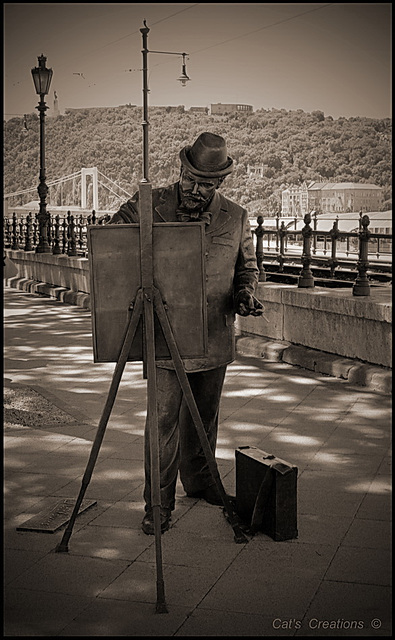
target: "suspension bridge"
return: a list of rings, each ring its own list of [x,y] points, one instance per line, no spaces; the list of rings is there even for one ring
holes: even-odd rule
[[[130,193],[110,178],[106,176],[96,167],[83,168],[79,171],[46,182],[48,187],[47,206],[52,212],[70,210],[75,213],[93,210],[104,213],[115,211],[125,199],[132,197]],[[28,210],[33,212],[39,208],[39,200],[31,197],[37,195],[37,185],[31,188],[4,194],[4,212],[8,214],[12,211],[21,212]]]

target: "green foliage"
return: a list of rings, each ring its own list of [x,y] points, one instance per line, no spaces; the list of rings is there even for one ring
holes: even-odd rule
[[[281,191],[288,185],[309,181],[356,182],[372,183],[384,187],[384,197],[388,202],[391,197],[392,169],[391,145],[392,119],[342,118],[335,120],[319,111],[307,113],[302,110],[290,111],[283,109],[259,110],[252,114],[237,113],[224,116],[215,116],[178,109],[151,107],[149,111],[149,178],[154,186],[163,186],[178,179],[180,166],[179,153],[182,147],[193,142],[202,131],[211,131],[226,137],[229,153],[235,161],[235,170],[224,182],[220,192],[250,209],[253,214],[258,210],[268,216],[281,208]],[[100,108],[68,110],[64,116],[46,119],[46,182],[78,172],[83,167],[97,167],[99,171],[131,194],[137,190],[142,176],[142,108],[126,105],[115,108]],[[27,116],[27,131],[21,118],[14,118],[4,123],[4,193],[10,193],[37,186],[39,177],[39,119],[36,113]],[[99,193],[102,208],[109,207],[115,208],[127,197],[124,193],[119,200],[101,185]],[[76,189],[70,181],[64,185],[63,199],[71,203]],[[264,176],[249,176],[247,170],[249,165],[264,165]],[[27,199],[38,199],[34,192]]]

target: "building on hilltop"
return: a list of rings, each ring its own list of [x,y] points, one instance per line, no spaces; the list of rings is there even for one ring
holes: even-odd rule
[[[384,201],[383,189],[377,185],[366,183],[341,183],[303,182],[303,185],[292,185],[282,192],[282,207],[281,212],[283,216],[304,217],[305,214],[314,210],[320,213],[346,213],[358,211],[367,212],[380,210]]]
[[[208,107],[198,106],[192,106],[189,108],[189,112],[203,113],[208,114],[209,110]]]
[[[252,113],[254,108],[250,105],[240,104],[227,104],[217,103],[215,104],[211,104],[211,115],[222,115],[241,112],[246,113]]]
[[[252,165],[248,164],[247,167],[247,175],[255,177],[257,176],[259,177],[263,177],[264,175],[264,168],[265,168],[263,164],[257,165]]]
[[[163,111],[167,113],[175,112],[176,113],[184,113],[185,111],[185,105],[171,106],[155,106],[154,105],[150,106],[150,111],[156,110]]]

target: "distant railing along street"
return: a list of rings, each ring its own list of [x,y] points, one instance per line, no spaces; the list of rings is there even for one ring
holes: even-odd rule
[[[47,233],[52,255],[63,254],[70,256],[86,257],[88,252],[87,239],[87,225],[105,224],[110,218],[109,214],[97,216],[94,209],[91,214],[73,214],[69,211],[63,215],[58,215],[49,214]],[[25,216],[14,213],[10,216],[4,217],[4,247],[15,250],[34,251],[39,243],[39,234],[38,213],[29,213]]]
[[[260,271],[260,280],[294,278],[297,271],[296,281],[299,287],[313,287],[315,278],[312,269],[322,278],[321,284],[325,284],[325,279],[333,285],[339,282],[343,284],[352,277],[354,281],[353,291],[354,295],[369,295],[371,280],[390,282],[392,272],[392,234],[374,233],[369,230],[370,219],[368,215],[361,215],[359,221],[359,230],[350,232],[339,231],[337,218],[333,223],[333,227],[329,232],[311,228],[311,214],[306,214],[303,220],[304,226],[300,230],[287,228],[283,220],[276,228],[263,228],[263,217],[258,216],[257,225],[253,230],[257,260]],[[356,278],[353,272],[357,272]]]
[[[299,287],[312,288],[317,275],[324,279],[320,283],[342,281],[346,272],[349,280],[351,275],[354,295],[369,295],[371,280],[389,282],[392,274],[392,234],[372,233],[369,229],[370,221],[368,215],[360,216],[358,231],[349,232],[339,231],[337,219],[329,232],[311,228],[311,214],[304,216],[304,226],[299,230],[286,227],[284,221],[275,228],[263,228],[263,218],[258,216],[257,225],[252,231],[260,274],[260,282],[268,279],[293,277]],[[63,215],[49,214],[48,231],[48,239],[52,254],[64,254],[69,256],[88,257],[87,230],[88,225],[104,224],[110,220],[110,214],[97,216],[94,209],[91,214],[73,214],[69,211]],[[4,216],[4,247],[12,250],[35,251],[39,241],[39,227],[37,213],[18,216],[15,212],[10,216]]]

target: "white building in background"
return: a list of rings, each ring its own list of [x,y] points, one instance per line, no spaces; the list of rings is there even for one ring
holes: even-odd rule
[[[58,117],[60,114],[59,104],[58,97],[56,91],[54,91],[53,107],[48,109],[47,116],[51,118]]]
[[[216,103],[211,105],[211,115],[222,115],[234,113],[253,113],[253,105],[237,104],[228,104]]]
[[[348,213],[358,211],[367,212],[380,210],[384,201],[383,189],[377,185],[366,183],[335,183],[303,182],[303,185],[292,185],[282,192],[282,216],[302,217],[313,210],[323,213]]]
[[[247,168],[247,173],[249,176],[253,176],[264,177],[264,166],[263,164],[257,165],[249,165],[248,163]]]

